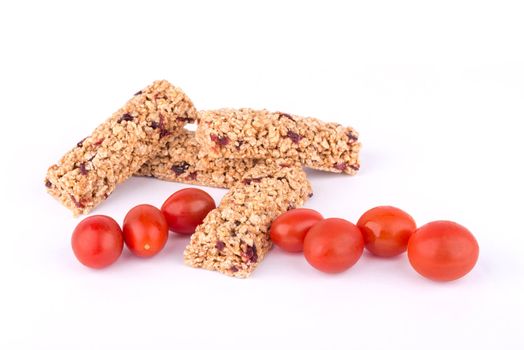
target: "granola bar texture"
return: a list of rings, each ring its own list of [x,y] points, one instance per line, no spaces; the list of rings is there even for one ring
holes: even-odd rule
[[[167,143],[154,158],[147,161],[139,170],[135,175],[138,176],[148,176],[167,181],[171,181],[206,186],[222,188],[229,188],[241,180],[247,171],[253,168],[256,164],[261,162],[261,160],[248,159],[236,159],[210,158],[204,155],[199,155],[199,146],[196,140],[194,132],[182,128],[181,131],[170,136]]]
[[[224,109],[204,111],[199,112],[199,126],[196,133],[196,138],[201,147],[200,152],[209,157],[222,158],[281,159],[298,159],[304,166],[315,169],[339,173],[355,174],[360,168],[359,156],[360,146],[358,139],[358,134],[352,127],[345,127],[336,123],[326,123],[314,118],[307,118],[280,112],[272,112],[265,110],[245,109]]]
[[[184,252],[184,260],[187,265],[194,267],[217,271],[230,276],[243,278],[248,277],[263,259],[270,249],[272,244],[269,235],[269,229],[272,221],[279,215],[292,208],[300,206],[312,195],[310,183],[301,167],[267,161],[256,166],[245,174],[242,180],[232,187],[222,200],[219,206],[208,214],[201,225],[197,228]]]
[[[164,148],[170,136],[178,133],[185,123],[195,121],[198,116],[193,104],[183,91],[166,81],[155,81],[153,84],[140,91],[108,119],[94,130],[90,136],[81,141],[70,151],[63,156],[57,164],[51,166],[48,170],[45,182],[48,192],[55,197],[75,214],[86,214],[110,195],[117,185],[136,173],[144,163]]]

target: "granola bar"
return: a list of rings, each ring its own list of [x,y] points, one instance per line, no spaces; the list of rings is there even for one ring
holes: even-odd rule
[[[203,223],[197,228],[184,252],[185,263],[193,267],[203,268],[220,272],[230,276],[241,277],[247,277],[260,263],[271,248],[271,241],[269,235],[269,229],[272,221],[279,215],[292,208],[301,206],[312,193],[310,184],[307,179],[306,175],[300,166],[291,166],[281,163],[267,162],[258,165],[246,173],[242,180],[233,187],[224,197],[219,206],[208,214]]]
[[[48,169],[45,184],[49,192],[76,215],[87,213],[109,196],[116,186],[134,174],[146,161],[165,147],[170,135],[177,133],[185,123],[196,120],[197,113],[189,98],[183,92],[166,81],[158,81],[139,92],[107,120],[93,131],[91,135],[78,143],[74,148],[63,156],[59,162]]]
[[[296,158],[305,166],[310,168],[339,173],[355,174],[360,168],[359,155],[360,145],[357,132],[352,128],[333,123],[326,123],[314,118],[306,118],[279,112],[272,112],[265,110],[241,109],[218,109],[220,110],[200,111],[199,116],[199,124],[196,134],[197,141],[201,146],[201,153],[211,157],[219,158],[290,159]]]
[[[199,146],[196,141],[194,132],[183,129],[178,133],[170,136],[166,145],[156,156],[145,163],[135,175],[138,176],[151,176],[162,180],[179,182],[198,185],[222,188],[229,188],[241,180],[245,173],[262,160],[250,159],[235,159],[211,158],[203,156],[199,156]]]

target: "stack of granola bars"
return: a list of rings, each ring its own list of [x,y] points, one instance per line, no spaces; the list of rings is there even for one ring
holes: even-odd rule
[[[273,219],[289,209],[301,206],[312,194],[311,186],[302,167],[353,175],[359,170],[359,148],[358,135],[352,128],[279,112],[248,109],[224,109],[198,112],[183,91],[166,81],[157,81],[140,91],[89,136],[81,141],[56,164],[49,168],[45,182],[48,191],[76,214],[86,214],[109,196],[118,184],[134,175],[155,177],[164,180],[230,189],[217,208],[211,211],[193,235],[184,255],[187,265],[218,271],[231,276],[246,277],[254,270],[271,248],[269,228]],[[198,124],[196,132],[187,131],[183,125],[194,122]]]

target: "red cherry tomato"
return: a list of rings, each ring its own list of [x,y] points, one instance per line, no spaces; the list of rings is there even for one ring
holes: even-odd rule
[[[304,240],[304,254],[307,260],[312,266],[321,271],[329,273],[335,273],[344,271],[354,265],[359,259],[363,253],[364,243],[360,230],[353,224],[345,220],[336,218],[330,218],[321,221],[316,224],[308,231]]]
[[[123,241],[122,232],[117,222],[108,216],[100,215],[96,215],[87,218],[80,222],[76,227],[73,233],[71,241],[73,251],[78,260],[86,266],[93,268],[102,268],[110,265],[116,261],[122,253],[123,245]]]
[[[193,234],[197,226],[201,224],[208,213],[216,207],[215,203],[212,197],[204,191],[194,188],[188,188],[176,192],[169,197],[162,206],[161,210],[167,220],[170,230],[182,234]]]
[[[416,271],[425,277],[438,281],[451,281],[462,277],[472,270],[478,258],[479,252],[479,247],[476,240],[469,230],[459,224],[449,221],[435,221],[427,224],[419,228],[411,237],[408,244],[408,257],[411,264]]]
[[[366,249],[375,255],[382,257],[390,257],[398,255],[406,251],[409,239],[416,229],[416,224],[413,218],[408,214],[400,209],[390,206],[379,206],[365,212],[357,222],[357,226],[362,233],[364,240]]]
[[[284,213],[278,217],[272,222],[270,230],[270,237],[273,242],[285,251],[294,252],[301,252],[303,249],[303,244],[307,231],[314,225],[323,219],[322,215],[315,210],[303,208],[293,209]]]
[[[132,208],[127,214],[124,220],[123,231],[124,242],[133,254],[142,257],[150,257],[155,255],[163,249],[168,239],[168,225],[165,218],[159,209],[151,205],[143,204]]]

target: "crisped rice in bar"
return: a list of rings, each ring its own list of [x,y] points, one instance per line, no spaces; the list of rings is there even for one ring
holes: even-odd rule
[[[245,173],[263,160],[211,158],[203,156],[199,156],[199,146],[196,141],[194,132],[182,129],[179,133],[169,136],[169,140],[166,145],[156,156],[145,163],[135,175],[138,176],[151,176],[162,180],[222,188],[229,188],[241,180]]]
[[[259,165],[247,172],[241,181],[234,186],[224,197],[219,206],[208,214],[202,224],[197,228],[184,252],[185,263],[193,267],[217,271],[230,276],[241,277],[248,277],[262,260],[271,248],[271,241],[269,235],[269,229],[272,221],[279,215],[292,208],[301,206],[312,194],[310,185],[302,168],[298,166],[279,165],[268,162]]]
[[[109,196],[116,186],[134,174],[149,159],[165,147],[170,135],[178,133],[185,123],[195,121],[197,117],[197,113],[191,101],[183,92],[166,81],[157,81],[138,93],[93,132],[90,136],[79,142],[77,146],[63,156],[59,162],[48,169],[45,184],[49,192],[76,215],[87,213]]]
[[[241,109],[218,109],[220,110],[200,111],[199,116],[199,124],[196,134],[197,141],[201,146],[200,152],[208,157],[223,158],[282,159],[297,159],[305,166],[310,168],[339,173],[355,174],[360,167],[359,158],[360,145],[357,132],[352,128],[333,123],[326,123],[314,118],[306,118],[279,112],[272,112],[265,110]]]

